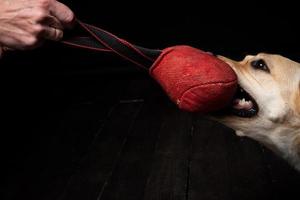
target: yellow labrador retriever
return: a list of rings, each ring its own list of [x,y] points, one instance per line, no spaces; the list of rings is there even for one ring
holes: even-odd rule
[[[300,171],[300,64],[284,57],[279,55],[274,55],[261,53],[255,56],[246,56],[245,59],[239,62],[220,56],[218,57],[230,65],[237,74],[240,87],[230,108],[224,114],[216,116],[216,120],[234,129],[239,136],[246,136],[256,140],[262,143],[290,162],[296,169]]]

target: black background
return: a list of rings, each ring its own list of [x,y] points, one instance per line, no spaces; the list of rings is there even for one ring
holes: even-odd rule
[[[171,2],[161,1],[139,1],[138,3],[113,1],[99,1],[91,0],[77,1],[65,0],[64,2],[73,9],[77,17],[83,21],[103,28],[137,45],[152,48],[163,48],[179,44],[185,44],[226,56],[236,59],[241,59],[248,54],[255,54],[261,52],[278,53],[299,62],[299,19],[296,5],[281,1],[268,3],[263,5],[261,1],[242,1],[235,3],[212,1],[175,1]],[[2,82],[2,114],[4,119],[2,137],[3,159],[9,169],[11,164],[21,157],[20,150],[26,152],[29,144],[38,145],[39,132],[30,131],[36,127],[37,121],[43,119],[46,113],[57,107],[64,107],[70,99],[67,92],[61,89],[70,82],[71,77],[77,76],[110,77],[146,77],[146,74],[138,70],[135,66],[112,55],[70,48],[58,43],[47,42],[42,48],[25,52],[8,52],[0,62]]]
[[[248,54],[255,54],[263,52],[280,54],[299,62],[299,20],[296,2],[278,1],[269,2],[259,1],[241,1],[237,2],[223,1],[144,1],[135,2],[113,1],[95,1],[91,0],[79,1],[64,0],[63,2],[71,8],[78,18],[85,22],[101,27],[134,44],[150,48],[158,48],[162,49],[174,45],[183,44],[190,45],[208,51],[235,59],[241,59]],[[58,43],[47,42],[43,47],[32,51],[20,52],[9,52],[0,62],[4,82],[3,95],[5,100],[10,104],[15,101],[11,109],[23,103],[27,105],[36,105],[37,101],[33,101],[29,98],[38,99],[43,97],[43,92],[47,97],[49,93],[48,89],[68,83],[68,77],[75,73],[80,74],[107,75],[123,77],[129,75],[147,75],[131,64],[114,55],[70,48]]]
[[[113,1],[95,1],[91,0],[79,1],[64,0],[64,2],[74,11],[77,17],[83,21],[103,28],[135,44],[151,48],[163,48],[179,44],[185,44],[226,56],[236,59],[241,59],[248,54],[255,54],[261,52],[278,53],[297,61],[299,60],[299,20],[296,3],[290,3],[283,1],[264,3],[260,1],[242,1],[238,2],[210,1],[143,1],[135,2]],[[4,124],[8,125],[9,129],[4,128],[6,133],[5,137],[14,137],[18,130],[27,130],[23,127],[30,127],[36,118],[46,110],[58,106],[62,106],[63,102],[68,100],[62,98],[65,92],[59,90],[70,82],[70,76],[83,76],[87,74],[94,76],[103,76],[124,77],[135,76],[146,77],[147,75],[131,64],[113,55],[70,48],[58,43],[47,42],[43,47],[35,50],[23,52],[8,52],[0,62],[2,79],[3,114],[6,120]],[[23,133],[17,137],[28,138]]]
[[[83,21],[103,28],[137,45],[152,48],[163,48],[179,44],[185,44],[226,56],[236,59],[241,59],[248,54],[255,54],[261,52],[278,53],[297,61],[299,57],[299,20],[296,3],[290,3],[283,1],[265,3],[261,1],[241,1],[237,2],[221,1],[153,1],[126,2],[122,1],[97,1],[91,0],[77,1],[65,0],[64,2],[74,11],[77,17]],[[126,77],[135,76],[146,77],[147,75],[131,64],[113,55],[70,48],[58,43],[47,42],[43,47],[32,51],[20,52],[8,52],[1,61],[2,86],[3,108],[3,115],[6,120],[4,124],[8,126],[3,136],[15,138],[15,134],[31,127],[40,114],[57,106],[63,106],[65,91],[59,89],[70,83],[70,76],[83,76],[87,74],[94,76],[100,76]],[[23,133],[18,135],[21,141],[29,136]]]
[[[299,19],[297,10],[298,6],[293,3],[282,1],[267,3],[263,1],[242,1],[238,2],[220,1],[187,1],[183,2],[155,1],[128,2],[118,1],[94,1],[90,0],[80,1],[75,1],[65,0],[64,2],[72,8],[78,18],[85,22],[96,25],[113,33],[135,44],[151,48],[163,48],[179,44],[185,44],[223,55],[238,59],[242,59],[246,54],[255,54],[259,52],[278,53],[289,57],[292,59],[297,60],[299,41]],[[15,55],[11,58],[6,58],[10,62],[14,62],[32,65],[37,63],[39,65],[48,63],[46,67],[62,69],[60,64],[68,65],[64,67],[73,70],[81,70],[83,66],[89,69],[101,70],[98,65],[112,66],[116,66],[116,58],[82,51],[69,49],[60,45],[48,44],[44,48],[22,54]]]

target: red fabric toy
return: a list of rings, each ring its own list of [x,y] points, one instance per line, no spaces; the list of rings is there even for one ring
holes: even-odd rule
[[[150,69],[150,73],[153,78],[159,82],[162,87],[166,92],[173,102],[175,102],[179,107],[181,109],[192,112],[207,112],[216,111],[224,107],[230,103],[235,93],[237,86],[237,78],[230,66],[221,60],[210,54],[188,46],[175,46],[163,50],[161,54]]]
[[[159,83],[173,102],[177,104],[180,109],[191,112],[200,112],[204,113],[209,112],[216,111],[225,107],[231,102],[235,93],[237,86],[237,79],[236,75],[229,65],[216,57],[210,54],[195,48],[187,46],[176,46],[160,50],[153,50],[133,45],[102,29],[78,21],[78,24],[90,35],[82,37],[71,37],[64,40],[64,44],[100,51],[113,52],[139,66],[149,71],[151,76]]]

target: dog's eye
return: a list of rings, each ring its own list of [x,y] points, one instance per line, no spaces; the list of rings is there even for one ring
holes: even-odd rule
[[[260,59],[259,60],[255,60],[251,62],[251,66],[255,69],[257,69],[265,71],[269,73],[270,73],[270,71],[267,65],[264,60]]]

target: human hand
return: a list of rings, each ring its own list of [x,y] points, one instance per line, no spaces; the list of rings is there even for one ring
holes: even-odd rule
[[[4,46],[10,48],[23,50],[38,47],[45,39],[57,41],[63,37],[63,32],[64,28],[70,28],[74,24],[75,18],[73,12],[65,5],[55,0],[0,0],[0,46]]]

